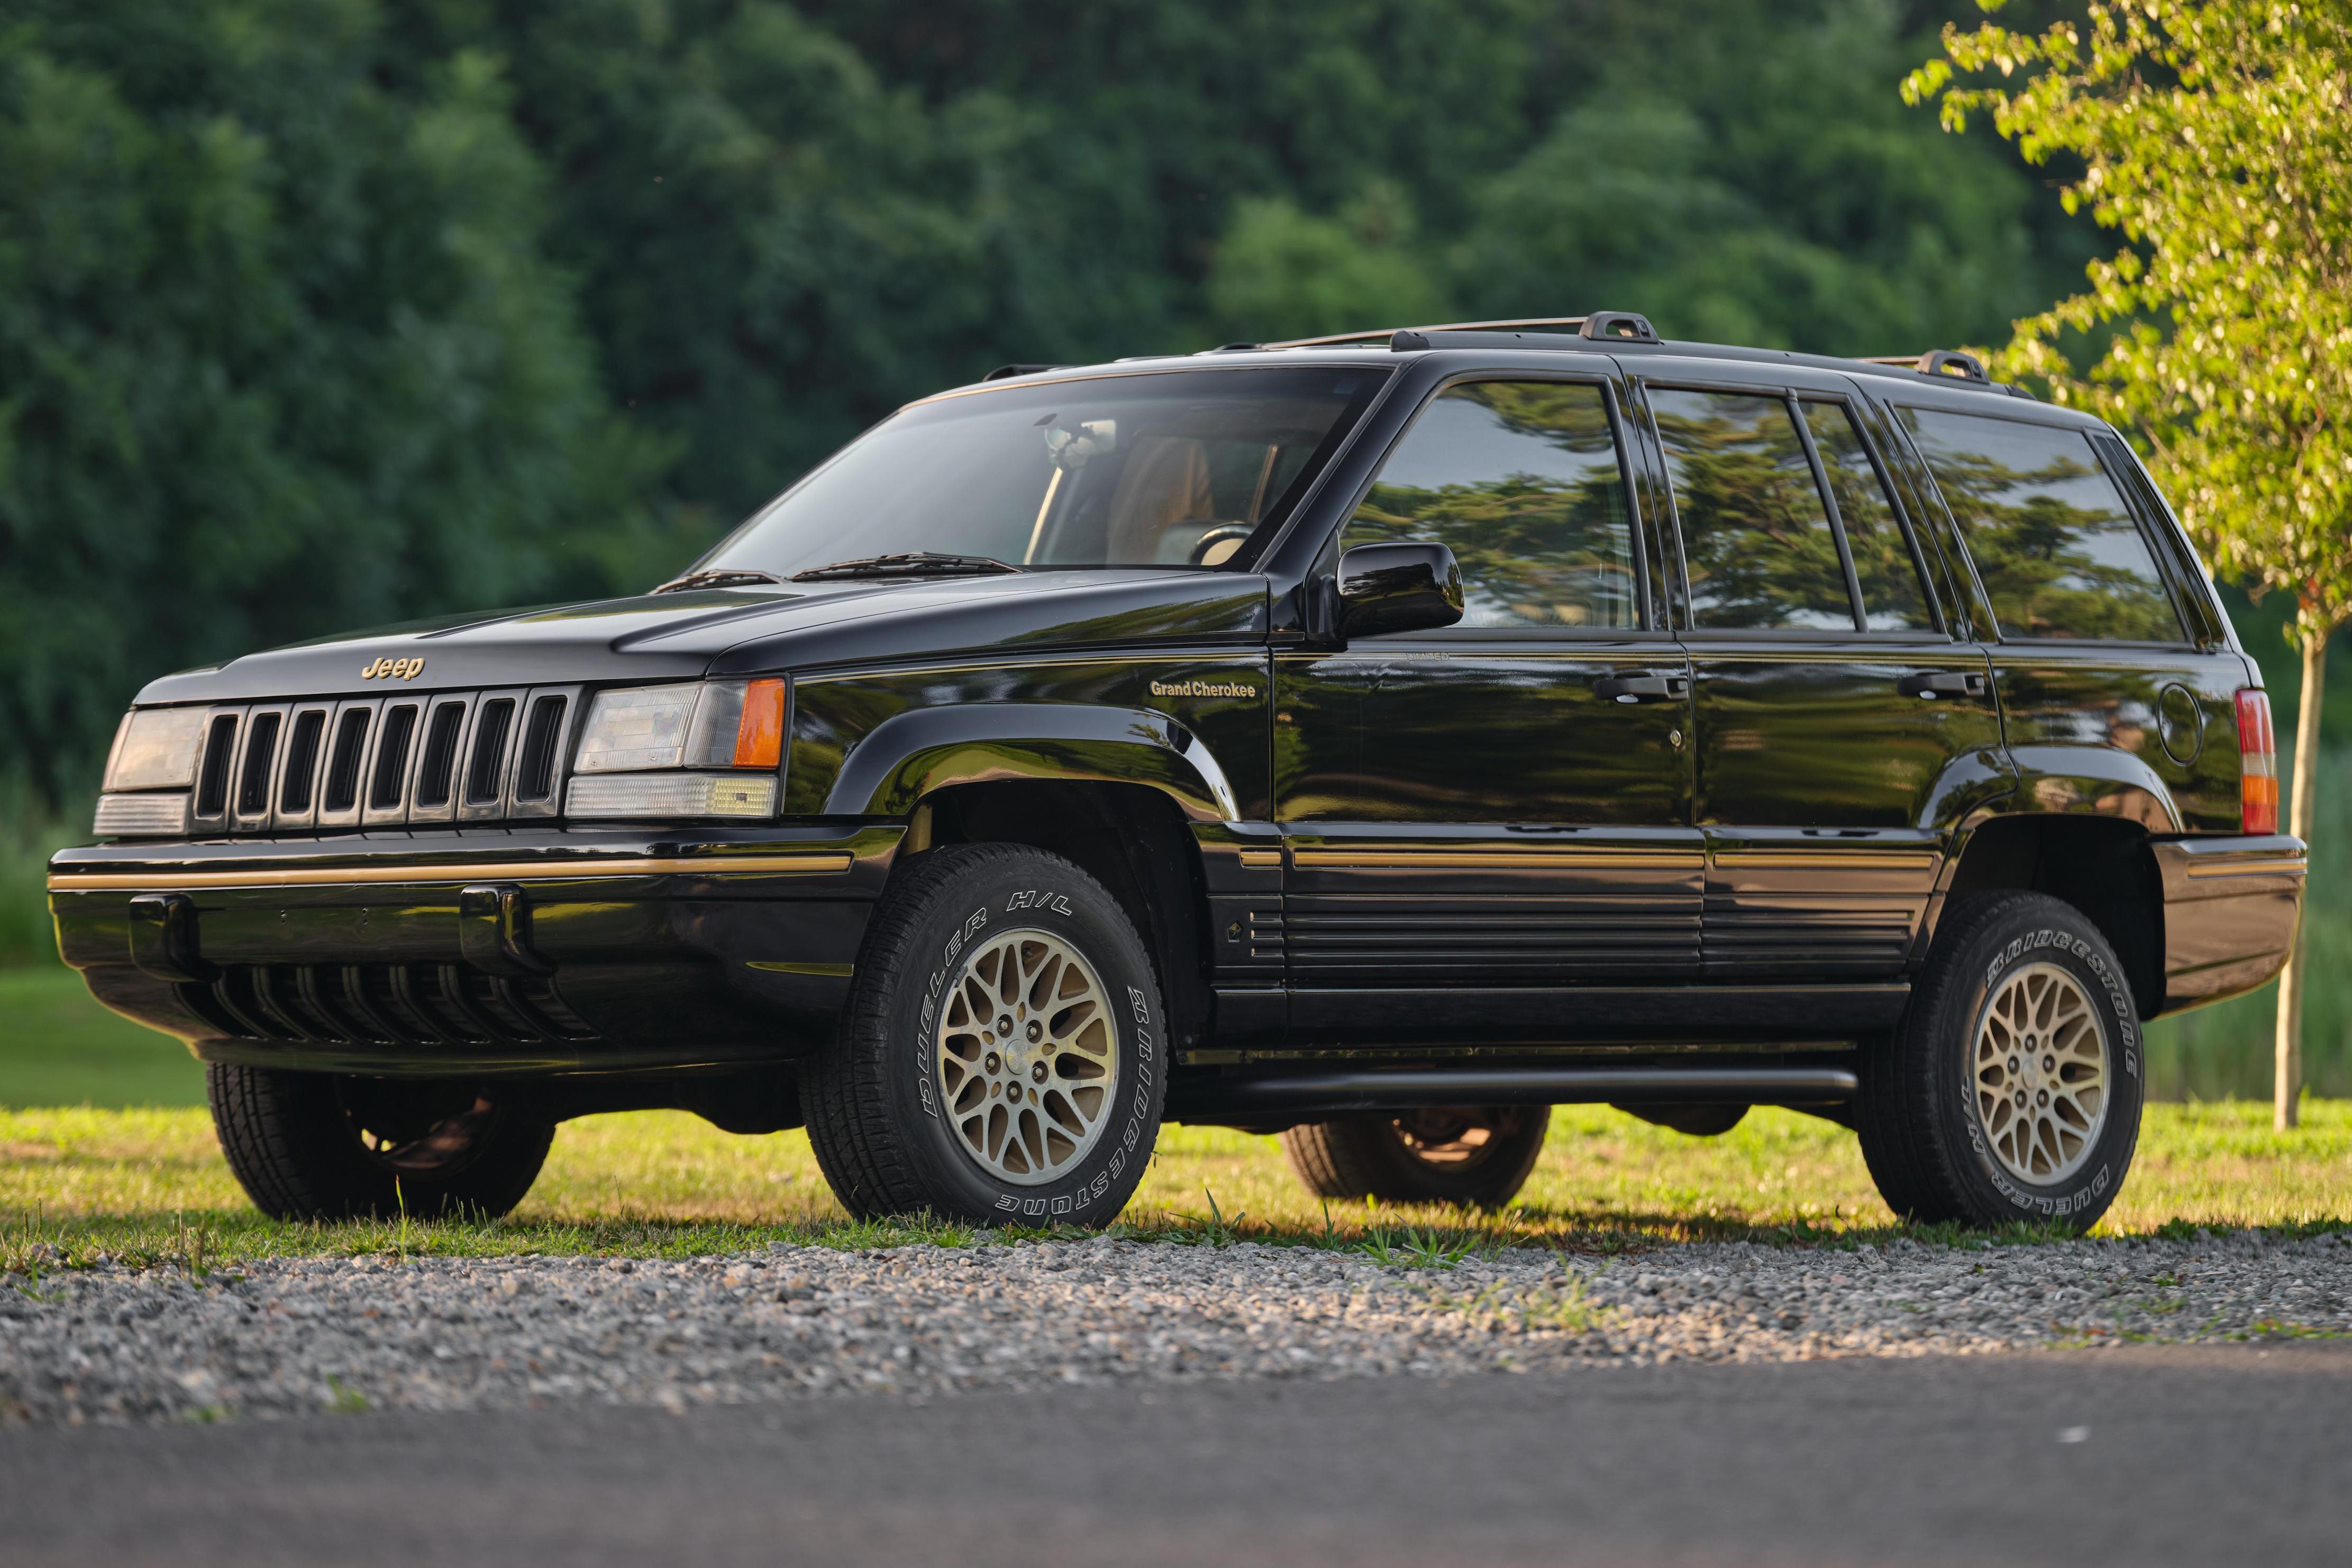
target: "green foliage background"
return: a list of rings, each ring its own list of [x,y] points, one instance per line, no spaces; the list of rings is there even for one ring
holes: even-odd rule
[[[1948,137],[1895,91],[1958,0],[0,0],[0,716],[16,798],[79,814],[121,705],[153,674],[339,628],[474,606],[631,590],[666,574],[814,459],[902,400],[1009,362],[1087,359],[1454,315],[1642,309],[1667,333],[1858,353],[1991,339],[2074,282],[2092,245],[1993,136]]]

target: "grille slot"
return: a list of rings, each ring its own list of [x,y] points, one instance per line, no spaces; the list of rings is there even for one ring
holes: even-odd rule
[[[553,769],[556,749],[567,704],[562,695],[541,695],[533,700],[515,773],[513,794],[517,803],[536,803],[550,799],[553,789]]]
[[[320,808],[322,813],[349,813],[356,807],[372,710],[363,707],[348,708],[339,715],[334,743],[327,771],[326,784]]]
[[[369,826],[394,826],[406,821],[411,769],[416,749],[415,742],[423,710],[417,701],[385,700],[376,721],[376,740],[369,759],[362,824]]]
[[[453,798],[455,767],[468,704],[460,700],[437,701],[434,709],[415,783],[411,809],[412,820],[423,813],[446,815]]]
[[[279,795],[278,811],[281,823],[290,818],[304,818],[310,815],[315,795],[320,744],[328,715],[325,710],[310,709],[297,714],[289,738]]]
[[[238,712],[218,713],[210,721],[196,803],[196,815],[200,819],[215,820],[225,816],[227,806],[230,778],[236,754],[236,740],[241,716]]]
[[[512,698],[498,698],[483,702],[466,776],[465,805],[471,807],[495,802],[499,798],[508,742],[516,703]]]
[[[254,711],[247,718],[236,792],[236,814],[241,826],[257,826],[265,821],[268,814],[277,748],[285,716],[282,710]]]

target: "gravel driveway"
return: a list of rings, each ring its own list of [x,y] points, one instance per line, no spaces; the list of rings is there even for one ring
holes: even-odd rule
[[[110,1266],[0,1285],[0,1421],[84,1423],[262,1416],[367,1407],[494,1408],[578,1400],[668,1406],[872,1392],[915,1394],[1119,1381],[1347,1377],[1557,1370],[1575,1364],[1969,1353],[2038,1346],[2352,1332],[2352,1239],[2239,1234],[2160,1241],[2095,1241],[1964,1250],[1900,1243],[1848,1250],[1696,1244],[1608,1260],[1528,1250],[1469,1258],[1448,1269],[1388,1267],[1359,1253],[1250,1244],[1219,1247],[1099,1239],[842,1252],[804,1247],[675,1262],[569,1258],[291,1260],[247,1265],[195,1280],[175,1268],[140,1272]]]

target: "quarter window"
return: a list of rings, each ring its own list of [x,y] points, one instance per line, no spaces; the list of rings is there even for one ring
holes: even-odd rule
[[[1918,631],[1934,629],[1927,596],[1908,540],[1889,501],[1888,492],[1848,409],[1843,405],[1809,401],[1801,405],[1843,529],[1860,589],[1865,628],[1872,631]]]
[[[1903,417],[1958,523],[2004,637],[2173,642],[2183,640],[2181,626],[2143,534],[2082,431],[1936,410],[1906,408]]]
[[[1581,383],[1496,381],[1455,384],[1431,401],[1390,458],[1342,534],[1345,546],[1393,541],[1439,542],[1451,548],[1462,570],[1466,626],[1630,628],[1638,624],[1632,526],[1610,414],[1601,388]]]
[[[1854,630],[1853,604],[1834,531],[1790,407],[1780,397],[1653,387],[1647,395],[1667,460],[1684,548],[1694,625],[1701,628]]]

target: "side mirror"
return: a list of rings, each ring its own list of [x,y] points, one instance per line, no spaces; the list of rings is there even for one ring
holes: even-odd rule
[[[1457,624],[1464,615],[1464,596],[1458,565],[1451,550],[1443,544],[1398,542],[1360,545],[1344,552],[1339,560],[1337,584],[1339,601],[1338,633],[1343,638],[1439,628]]]

